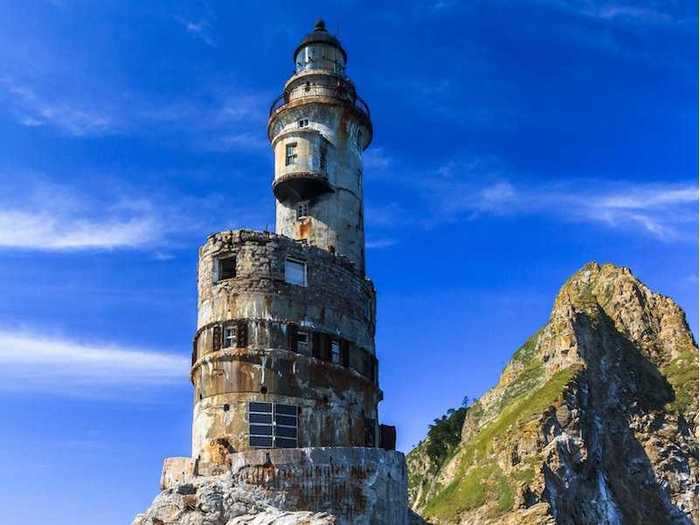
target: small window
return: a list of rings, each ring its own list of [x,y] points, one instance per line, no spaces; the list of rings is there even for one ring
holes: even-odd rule
[[[218,259],[218,280],[224,280],[234,278],[236,275],[236,257],[228,257],[224,258]]]
[[[309,215],[309,203],[308,201],[298,202],[296,209],[296,216],[297,220],[308,217]]]
[[[337,364],[341,364],[341,356],[340,345],[339,341],[334,339],[331,343],[331,359],[332,363]]]
[[[302,286],[306,286],[306,265],[303,261],[299,261],[294,259],[286,259],[285,264],[285,281],[291,284]]]
[[[320,152],[319,165],[320,171],[325,172],[327,169],[327,147],[325,143],[320,144]]]
[[[223,348],[235,347],[237,344],[237,328],[234,324],[234,326],[228,326],[224,327],[223,336]]]
[[[286,162],[285,160],[286,165],[292,165],[296,164],[297,156],[296,150],[297,146],[297,143],[290,143],[286,145],[285,154]]]
[[[307,127],[309,124],[309,120],[307,119],[300,119],[298,122],[298,127],[301,128]]]

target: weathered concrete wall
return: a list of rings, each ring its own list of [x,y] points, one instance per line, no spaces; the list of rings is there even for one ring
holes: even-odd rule
[[[333,514],[338,520],[339,525],[383,524],[402,525],[407,524],[407,476],[404,455],[400,452],[369,448],[314,448],[264,451],[260,450],[243,452],[232,456],[231,470],[235,485],[253,490],[261,489],[265,495],[279,507],[289,511],[311,510]]]
[[[289,404],[298,408],[298,446],[361,446],[378,443],[377,406],[382,394],[377,384],[377,366],[374,354],[375,294],[373,286],[347,259],[275,234],[242,230],[213,234],[200,250],[199,273],[199,328],[194,336],[192,378],[195,389],[193,417],[193,455],[201,466],[225,467],[229,453],[249,449],[248,401],[257,401]],[[306,287],[285,282],[284,261],[288,256],[307,264]],[[224,348],[221,343],[222,329],[232,325],[246,333],[235,345]],[[218,260],[235,258],[235,277],[217,281]],[[342,358],[334,362],[327,350],[333,340],[342,351]],[[306,332],[308,344],[291,344],[292,336],[300,331]]]
[[[355,108],[355,88],[346,76],[320,70],[311,70],[294,74],[285,86],[288,102],[272,115],[268,130],[275,156],[275,182],[289,179],[294,173],[325,178],[333,191],[319,193],[309,199],[309,219],[300,224],[296,211],[297,199],[277,203],[276,232],[297,239],[303,239],[312,244],[348,257],[364,273],[364,239],[362,151],[368,146],[372,132],[367,115]],[[296,144],[297,158],[294,164],[288,165],[286,161],[286,146]],[[304,128],[298,125],[302,119],[309,122]]]
[[[212,476],[208,473],[182,478],[169,474],[163,476],[175,480],[165,487],[146,512],[137,516],[134,525],[150,525],[161,523],[176,525],[194,525],[248,523],[279,523],[300,524],[323,523],[341,525],[402,525],[422,523],[408,510],[407,489],[407,472],[403,453],[378,449],[352,447],[257,450],[233,454],[226,469]],[[166,461],[165,471],[178,463]],[[271,519],[276,516],[285,516],[284,522]]]
[[[190,481],[194,475],[195,465],[195,461],[189,457],[171,457],[165,459],[161,475],[160,486],[161,490],[165,490]]]

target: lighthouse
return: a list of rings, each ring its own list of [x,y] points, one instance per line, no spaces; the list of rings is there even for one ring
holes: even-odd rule
[[[194,337],[192,380],[195,388],[192,453],[206,463],[222,455],[224,450],[237,451],[260,448],[379,446],[377,405],[381,398],[375,349],[375,291],[372,282],[365,277],[362,183],[362,153],[371,139],[372,128],[368,111],[346,74],[347,55],[337,38],[329,34],[320,20],[294,51],[295,71],[270,109],[268,132],[275,160],[272,188],[276,206],[276,234],[241,230],[214,233],[200,249],[198,272],[198,327]]]
[[[372,139],[370,112],[347,73],[347,52],[320,20],[293,51],[294,71],[270,109],[267,132],[275,162],[271,190],[276,209],[276,232],[243,229],[213,233],[199,249],[197,277],[198,299],[197,327],[193,337],[191,379],[194,389],[191,458],[171,458],[166,461],[160,486],[165,490],[193,477],[229,473],[241,487],[255,486],[293,510],[331,511],[343,523],[405,523],[407,508],[405,457],[395,450],[395,428],[379,424],[378,404],[382,400],[375,347],[376,295],[373,283],[365,274],[365,257],[362,156]]]
[[[354,263],[359,273],[364,274],[364,239],[362,154],[372,140],[372,127],[368,105],[358,95],[354,84],[346,73],[347,55],[339,41],[326,30],[324,22],[320,20],[308,35],[304,37],[294,52],[295,71],[286,83],[282,94],[273,104],[268,125],[268,135],[274,152],[275,166],[273,189],[276,200],[276,232],[347,257]]]

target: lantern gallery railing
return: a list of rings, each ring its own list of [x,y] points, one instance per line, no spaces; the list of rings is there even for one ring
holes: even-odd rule
[[[351,99],[348,99],[348,91],[338,89],[334,91],[337,99],[344,100],[351,102],[355,108],[369,120],[370,118],[370,111],[366,102],[360,97],[356,95]],[[270,115],[289,102],[289,93],[283,93],[273,101],[270,107]],[[303,100],[308,97],[300,97],[294,100]]]

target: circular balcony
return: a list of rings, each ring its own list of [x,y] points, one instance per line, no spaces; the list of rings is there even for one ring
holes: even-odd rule
[[[325,193],[333,191],[326,176],[320,173],[308,172],[291,172],[276,178],[273,182],[273,192],[277,200],[283,203],[293,203],[311,199]]]

